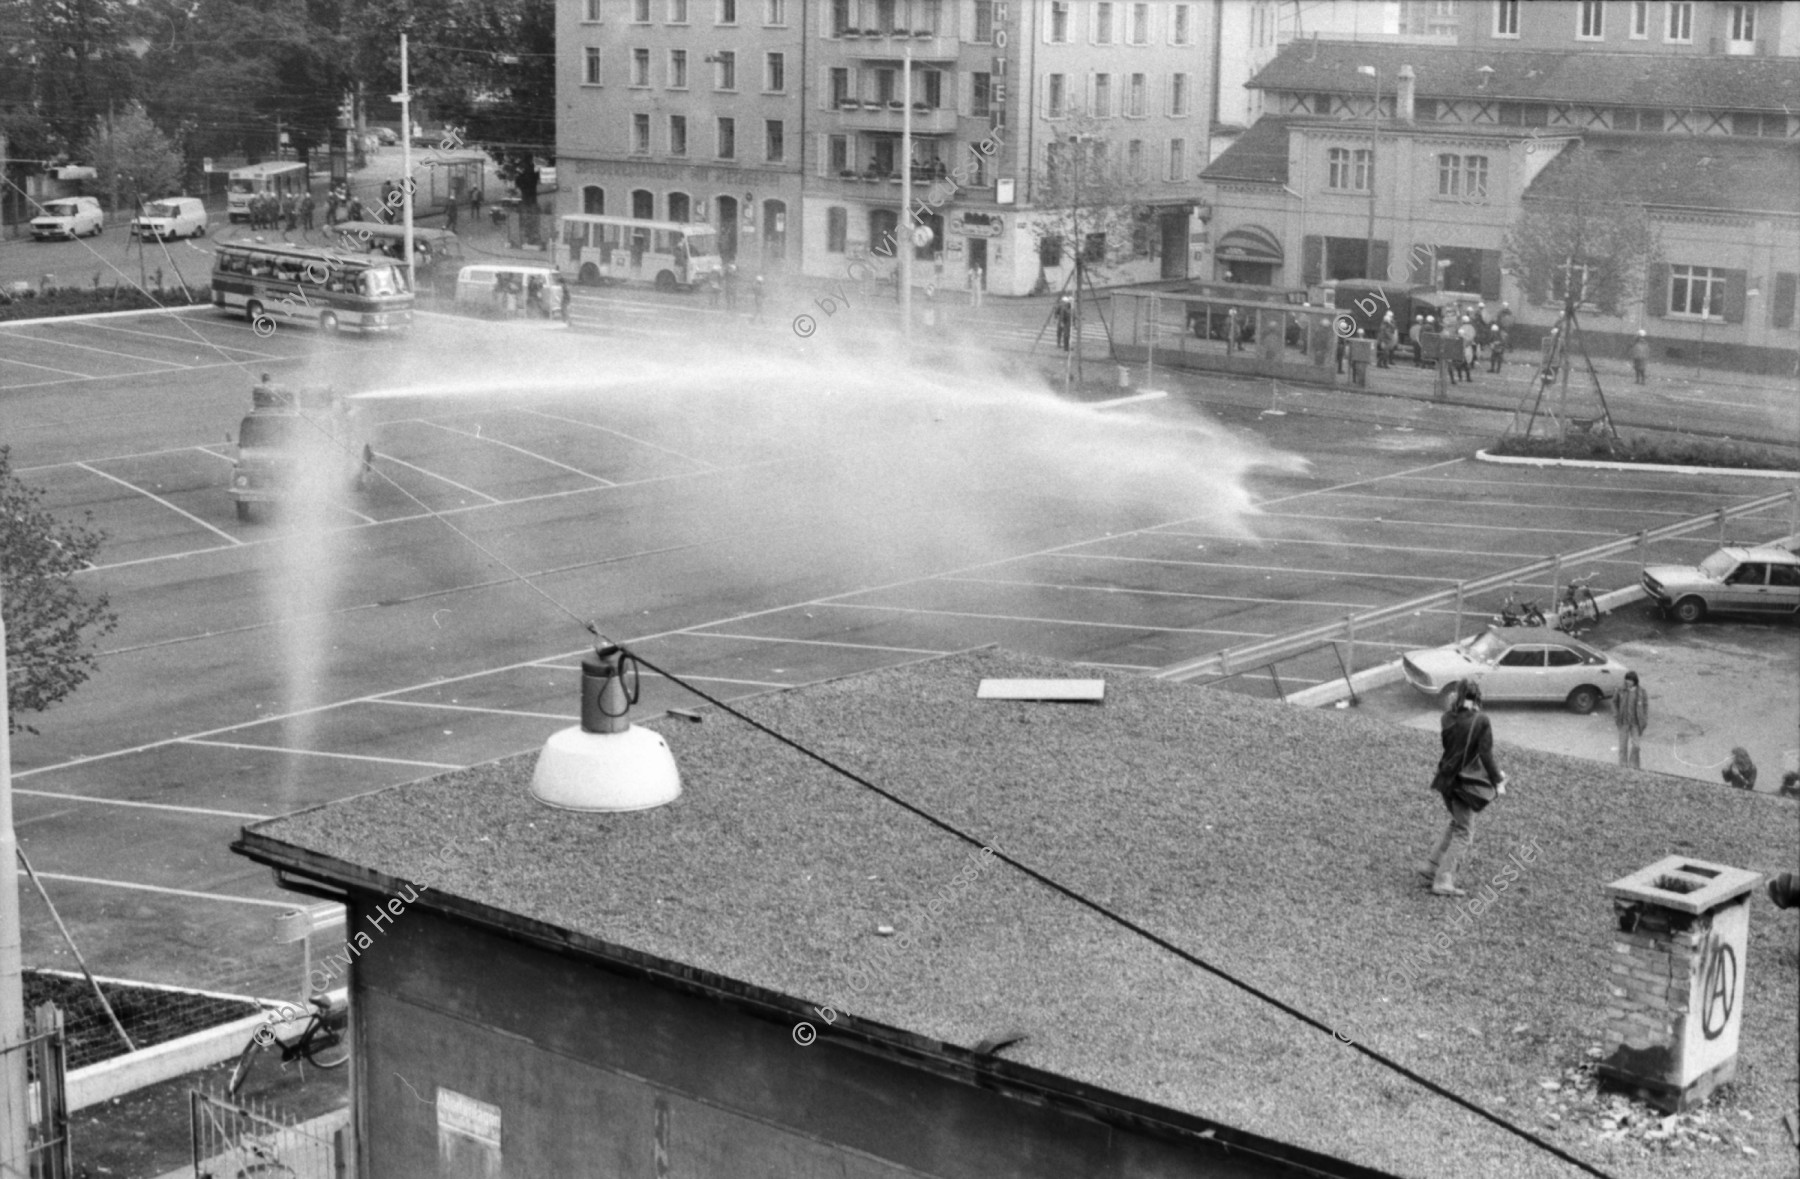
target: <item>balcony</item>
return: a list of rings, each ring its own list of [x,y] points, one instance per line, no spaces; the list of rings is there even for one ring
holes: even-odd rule
[[[843,30],[837,38],[848,55],[859,59],[901,60],[909,47],[915,61],[955,60],[959,55],[961,47],[959,38],[952,34],[922,30],[917,31],[896,29],[891,31],[869,30]]]
[[[899,100],[883,103],[873,100],[844,100],[838,108],[841,124],[846,130],[898,133],[902,131],[903,112]],[[929,108],[915,102],[912,114],[912,132],[919,135],[950,134],[955,132],[958,115],[953,108]]]
[[[845,196],[898,201],[903,178],[898,172],[870,167],[859,172],[843,171],[827,178],[828,183],[834,182]],[[947,173],[935,167],[917,166],[911,170],[915,197],[922,198],[939,180],[947,180]],[[978,189],[956,188],[955,192],[959,197],[985,191]]]

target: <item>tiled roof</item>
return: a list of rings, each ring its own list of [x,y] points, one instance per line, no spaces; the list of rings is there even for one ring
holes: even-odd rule
[[[1524,195],[1526,200],[1556,195],[1561,176],[1580,151],[1598,153],[1607,164],[1615,189],[1650,204],[1739,211],[1776,211],[1800,215],[1800,143],[1776,141],[1724,140],[1717,137],[1645,137],[1588,133],[1579,146],[1558,156],[1533,182]]]
[[[1388,44],[1296,40],[1246,84],[1264,90],[1369,93],[1372,83],[1357,67],[1373,65],[1379,70],[1384,92],[1391,93],[1397,70],[1411,64],[1416,76],[1416,94],[1422,98],[1484,97],[1493,99],[1657,108],[1784,111],[1800,108],[1800,59],[1580,51],[1543,51],[1443,48]],[[1481,66],[1493,67],[1484,87]]]
[[[1243,180],[1285,184],[1288,179],[1288,119],[1266,116],[1259,120],[1199,174],[1201,179],[1210,181]]]

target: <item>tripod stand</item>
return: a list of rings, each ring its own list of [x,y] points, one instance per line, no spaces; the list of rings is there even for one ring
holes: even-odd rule
[[[1573,301],[1565,303],[1562,315],[1554,329],[1553,343],[1543,365],[1533,378],[1535,400],[1523,434],[1529,438],[1540,413],[1564,435],[1580,433],[1609,438],[1608,447],[1619,440],[1598,374],[1585,347]],[[1569,414],[1569,371],[1571,367],[1572,347],[1578,349],[1599,404],[1599,417],[1574,417]],[[1543,408],[1545,394],[1560,376],[1560,389],[1557,412]]]
[[[1073,271],[1066,276],[1060,289],[1057,302],[1053,303],[1033,343],[1034,352],[1055,319],[1061,298],[1067,295],[1072,284],[1076,287],[1071,310],[1070,345],[1065,357],[1064,376],[1064,388],[1066,394],[1074,383],[1078,385],[1082,379],[1081,330],[1081,300],[1084,292],[1092,302],[1105,332],[1108,344],[1108,356],[1116,358],[1116,347],[1109,323],[1099,309],[1100,305],[1097,292],[1078,255]]]

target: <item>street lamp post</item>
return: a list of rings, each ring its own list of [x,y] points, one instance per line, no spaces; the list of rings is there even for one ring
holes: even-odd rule
[[[1373,103],[1371,115],[1371,144],[1367,177],[1368,191],[1368,214],[1365,265],[1366,277],[1372,281],[1379,281],[1373,266],[1374,258],[1376,203],[1375,186],[1375,161],[1379,130],[1379,104],[1380,90],[1378,69],[1374,66],[1359,66],[1357,72],[1371,76],[1374,84]]]

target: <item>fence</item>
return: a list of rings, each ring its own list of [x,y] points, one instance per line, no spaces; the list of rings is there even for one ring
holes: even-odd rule
[[[1784,526],[1788,537],[1800,535],[1800,489],[1777,493],[1654,529],[1644,530],[1604,543],[1476,579],[1458,582],[1455,587],[1347,616],[1343,619],[1171,665],[1156,672],[1156,678],[1185,681],[1205,676],[1228,678],[1250,671],[1269,670],[1278,695],[1286,697],[1274,665],[1332,646],[1346,684],[1354,672],[1357,643],[1387,647],[1395,644],[1369,640],[1368,632],[1381,625],[1418,617],[1435,608],[1455,604],[1455,638],[1461,639],[1464,618],[1473,596],[1499,588],[1514,588],[1541,574],[1550,574],[1550,602],[1556,602],[1565,568],[1637,550],[1639,571],[1648,564],[1649,546],[1654,542],[1682,538],[1716,524],[1715,545],[1727,544],[1725,522],[1763,515],[1784,507],[1789,511]]]
[[[60,1012],[52,1003],[38,1005],[30,1022],[35,1029],[23,1041],[0,1048],[0,1061],[11,1064],[6,1058],[15,1053],[24,1053],[28,1081],[29,1179],[71,1179],[73,1172],[66,1090],[65,1035]]]
[[[189,1090],[194,1179],[244,1179],[251,1176],[285,1176],[294,1179],[346,1179],[351,1170],[348,1129],[341,1128],[328,1135],[303,1125],[290,1115],[281,1115],[262,1103],[235,1100],[198,1090]]]

